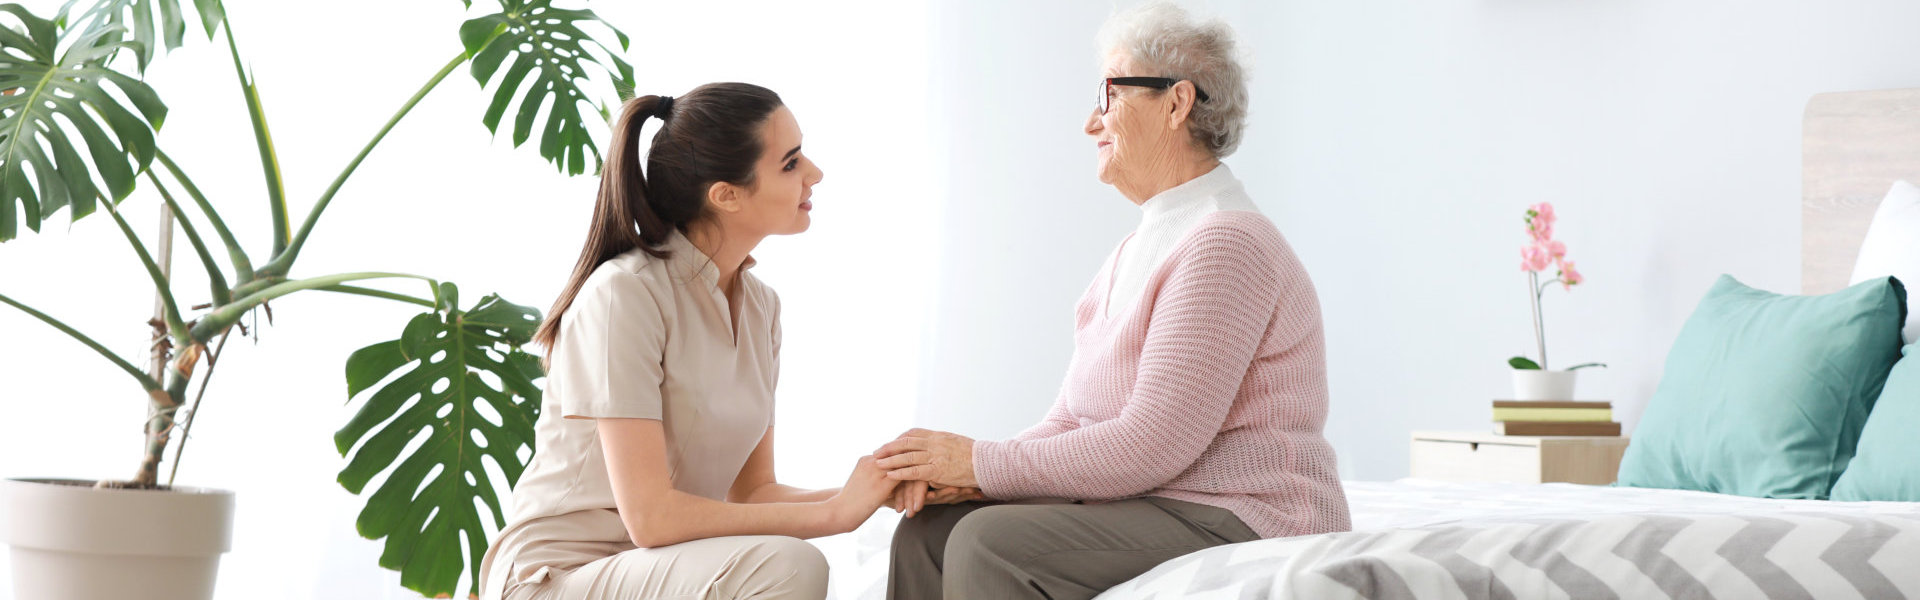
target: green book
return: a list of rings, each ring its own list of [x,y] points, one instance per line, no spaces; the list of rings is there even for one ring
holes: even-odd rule
[[[1496,407],[1492,408],[1492,420],[1496,422],[1607,422],[1613,420],[1611,408],[1545,408],[1523,407]]]

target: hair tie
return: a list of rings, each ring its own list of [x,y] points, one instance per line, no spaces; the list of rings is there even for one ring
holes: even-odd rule
[[[664,96],[658,96],[657,101],[651,116],[664,121],[670,116],[674,100],[672,96]]]

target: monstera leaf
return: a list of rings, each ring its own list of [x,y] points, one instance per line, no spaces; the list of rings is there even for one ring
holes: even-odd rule
[[[169,50],[178,48],[182,45],[185,29],[180,0],[102,0],[84,12],[75,22],[84,28],[113,28],[131,34],[138,68],[143,72],[153,58],[153,50],[163,45]],[[224,10],[220,0],[194,0],[194,5],[206,34],[211,38],[224,20]]]
[[[116,203],[133,191],[137,174],[145,170],[155,154],[154,136],[168,110],[149,86],[137,79],[108,69],[105,64],[119,51],[140,47],[135,41],[116,41],[124,30],[116,26],[59,29],[55,22],[37,17],[17,4],[0,5],[0,10],[19,19],[21,31],[0,27],[0,94],[0,137],[0,242],[17,236],[16,203],[31,231],[60,208],[70,206],[72,219],[84,217],[96,208],[95,198],[104,195]],[[109,84],[126,97],[133,110],[108,93]],[[90,160],[81,158],[80,140]],[[95,174],[106,189],[95,183]],[[65,53],[56,52],[65,43]]]
[[[350,399],[400,371],[399,375],[372,393],[349,423],[334,435],[338,451],[352,457],[337,479],[346,489],[358,495],[378,473],[387,472],[387,479],[369,496],[356,524],[360,534],[370,539],[386,538],[380,566],[400,571],[402,585],[430,597],[451,595],[465,572],[477,593],[478,563],[488,545],[476,499],[489,507],[495,527],[505,527],[500,491],[494,487],[483,465],[489,456],[512,486],[517,482],[531,453],[542,392],[533,381],[543,376],[538,358],[520,350],[539,324],[539,312],[489,295],[469,311],[457,310],[457,290],[450,284],[442,284],[438,310],[413,317],[399,339],[372,345],[352,353],[346,368]],[[406,454],[409,443],[422,436],[425,442]],[[462,543],[474,563],[463,564]],[[482,374],[490,374],[500,385],[491,385]]]
[[[622,50],[627,49],[628,37],[590,11],[552,8],[550,0],[501,0],[503,12],[466,21],[460,29],[461,40],[472,59],[471,73],[482,86],[493,90],[493,96],[482,122],[497,135],[504,114],[518,101],[512,138],[516,148],[528,140],[543,105],[547,107],[539,145],[541,155],[562,170],[575,176],[586,171],[590,154],[593,169],[597,172],[602,158],[590,136],[581,109],[584,104],[599,114],[596,124],[608,121],[609,110],[589,88],[589,66],[609,75],[619,97],[631,96],[632,66],[580,27],[591,23],[612,33]]]

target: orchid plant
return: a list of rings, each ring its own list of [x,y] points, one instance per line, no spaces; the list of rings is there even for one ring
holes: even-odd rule
[[[1544,202],[1528,207],[1525,220],[1529,241],[1521,250],[1521,269],[1528,274],[1530,297],[1537,348],[1540,359],[1536,362],[1524,356],[1512,357],[1508,362],[1514,369],[1531,370],[1547,370],[1548,366],[1541,303],[1545,290],[1555,284],[1560,284],[1566,291],[1585,281],[1573,262],[1566,259],[1567,247],[1563,242],[1552,239],[1556,217],[1552,204]],[[1542,283],[1539,275],[1550,267],[1556,271],[1556,278]],[[1590,367],[1606,367],[1601,363],[1584,363],[1567,368],[1567,372]]]

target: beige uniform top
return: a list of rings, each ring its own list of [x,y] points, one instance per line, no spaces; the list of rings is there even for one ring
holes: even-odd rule
[[[560,332],[550,355],[542,411],[536,423],[536,451],[513,491],[512,517],[482,562],[482,598],[493,600],[517,583],[542,581],[554,570],[563,571],[634,548],[617,512],[595,418],[645,418],[663,421],[671,480],[675,490],[723,501],[749,455],[772,424],[780,342],[779,303],[773,291],[747,272],[754,260],[742,264],[737,321],[717,283],[718,273],[711,260],[676,231],[663,247],[673,254],[662,261],[635,249],[605,262],[594,271],[562,317]]]

